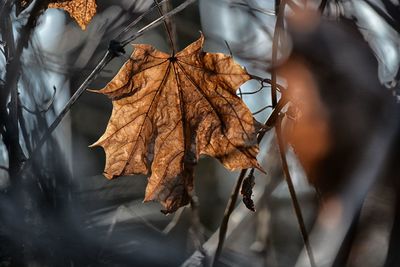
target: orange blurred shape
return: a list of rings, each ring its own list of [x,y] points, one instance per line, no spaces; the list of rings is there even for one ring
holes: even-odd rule
[[[311,72],[304,62],[299,58],[292,58],[278,70],[278,75],[285,79],[288,85],[287,96],[290,102],[290,106],[283,121],[283,132],[285,141],[292,145],[311,182],[318,180],[317,166],[320,160],[327,154],[330,144],[330,140],[328,120],[328,113],[321,100],[316,82]]]

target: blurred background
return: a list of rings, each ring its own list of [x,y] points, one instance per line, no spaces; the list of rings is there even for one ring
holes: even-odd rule
[[[400,7],[397,0],[197,0],[167,20],[173,29],[175,44],[180,50],[200,37],[200,30],[206,36],[204,51],[229,53],[256,78],[241,86],[242,97],[260,124],[275,115],[282,131],[268,130],[262,140],[258,159],[267,174],[256,171],[253,191],[256,213],[248,210],[239,198],[231,217],[224,248],[215,266],[269,266],[274,267],[321,266],[400,266],[400,194],[398,178],[399,122]],[[30,158],[40,139],[74,93],[99,62],[114,39],[125,29],[124,38],[130,37],[160,16],[152,0],[97,1],[97,13],[84,32],[64,10],[39,8],[41,1],[0,0],[0,135],[0,266],[210,266],[218,240],[218,230],[224,215],[224,211],[239,174],[227,170],[215,159],[202,156],[195,170],[195,203],[168,216],[162,215],[159,203],[142,203],[147,180],[146,176],[131,176],[108,180],[102,174],[106,156],[101,148],[88,148],[104,133],[112,108],[111,101],[102,95],[84,92],[39,152]],[[100,89],[110,81],[133,51],[129,44],[124,54],[112,60],[89,85],[89,89]],[[150,44],[162,51],[170,51],[164,25],[147,30],[132,42]],[[305,245],[294,207],[299,203],[311,251]],[[166,14],[186,1],[171,0],[160,3]],[[282,105],[275,106],[272,95],[274,80],[279,84],[277,97]],[[286,182],[289,177],[293,183],[298,201],[294,201]],[[290,177],[281,163],[286,158]]]

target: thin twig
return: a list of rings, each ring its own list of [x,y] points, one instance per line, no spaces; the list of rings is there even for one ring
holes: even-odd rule
[[[124,36],[122,35],[128,32],[128,31],[133,29],[134,26],[138,23],[145,17],[149,14],[155,9],[158,7],[154,6],[153,6],[139,16],[130,23],[122,30],[119,33],[116,37],[116,38],[114,39],[119,40]],[[162,4],[170,0],[162,0],[164,1],[160,1],[159,4]]]
[[[268,174],[271,179],[267,184],[267,179],[264,179],[254,187],[254,195],[253,200],[255,205],[259,205],[262,200],[263,196],[268,195],[274,190],[279,183],[280,180],[278,179],[281,168],[277,169],[276,158],[276,153],[277,149],[275,145],[271,145],[267,155],[268,162],[271,163],[268,167]],[[219,229],[213,233],[202,246],[202,250],[197,250],[180,266],[185,267],[191,267],[210,266],[210,259],[215,253],[217,247],[219,235]],[[247,227],[250,219],[248,216],[248,208],[243,205],[238,205],[234,210],[230,216],[235,219],[229,221],[229,229],[227,228],[226,235],[228,238],[243,230],[243,227]]]
[[[273,108],[272,105],[268,105],[264,107],[253,113],[252,114],[253,116],[262,112],[268,109],[269,108]]]
[[[175,56],[176,50],[174,41],[172,35],[169,23],[166,21],[170,19],[170,17],[166,19],[163,22],[164,25],[167,33],[170,45],[172,52],[172,56]],[[153,0],[156,6],[161,17],[164,15],[163,12],[163,11],[158,2],[158,0]]]
[[[286,0],[282,0],[282,2],[278,0],[276,0],[275,3],[276,7],[277,17],[275,25],[273,40],[272,49],[272,66],[273,68],[271,72],[271,98],[272,106],[275,107],[277,103],[277,79],[276,70],[274,69],[277,63],[277,60],[279,48],[279,42],[281,34],[284,24],[284,16],[286,4]]]
[[[125,40],[121,41],[121,45],[124,46],[128,44],[137,38],[144,34],[144,32],[157,26],[161,23],[166,19],[180,12],[186,8],[188,6],[197,1],[195,0],[188,0],[183,3],[174,9],[160,17],[155,20],[144,27],[138,31],[133,35]]]
[[[170,233],[172,229],[174,229],[177,225],[181,218],[184,210],[185,210],[185,207],[181,207],[183,208],[178,209],[174,214],[172,219],[168,224],[162,231],[163,234],[166,235]]]
[[[121,208],[129,212],[135,218],[139,218],[144,224],[145,225],[151,229],[158,233],[162,233],[164,232],[157,227],[151,223],[145,218],[136,212],[133,208],[128,206],[122,205]]]
[[[261,82],[262,86],[266,87],[265,86],[264,83],[270,84],[272,88],[273,81],[270,79],[266,78],[262,78],[256,75],[252,74],[250,74],[251,78],[257,80]],[[281,85],[277,83],[275,83],[274,86],[276,87],[275,90],[281,92],[281,93],[285,91],[285,88]],[[270,72],[272,73],[275,71],[273,70]]]
[[[265,21],[265,20],[259,17],[254,11],[255,10],[261,11],[259,10],[261,10],[253,0],[247,0],[246,3],[246,4],[248,7],[248,12],[251,17],[255,19],[255,21],[270,38],[272,39],[273,37],[271,33],[269,28],[266,26]],[[277,14],[273,11],[269,14],[266,15],[271,15],[275,16]],[[265,15],[265,12],[258,12],[260,13],[264,13]]]
[[[304,220],[302,213],[291,177],[286,157],[286,151],[283,140],[281,126],[281,117],[279,117],[276,123],[275,129],[278,143],[279,151],[280,156],[283,170],[289,190],[292,202],[293,207],[297,218],[300,230],[306,250],[307,252],[311,267],[316,267],[315,260],[313,254]]]
[[[214,255],[212,262],[214,267],[217,262],[222,251],[228,227],[229,220],[232,212],[234,209],[236,201],[238,197],[243,180],[248,169],[243,169],[240,173],[235,186],[234,190],[233,190],[225,210],[223,219],[219,228],[219,236],[217,248]],[[275,108],[267,120],[264,125],[265,130],[258,133],[257,139],[257,143],[260,143],[265,134],[268,130],[266,129],[271,129],[276,122],[278,118],[279,114],[282,109],[287,103],[287,99],[283,96],[279,101]]]
[[[241,99],[243,95],[251,95],[256,94],[261,91],[266,87],[262,86],[260,88],[254,91],[246,92],[241,92],[236,95],[240,95]]]
[[[233,7],[237,6],[240,7],[244,7],[250,11],[253,11],[258,12],[265,15],[274,16],[276,15],[274,10],[269,10],[258,7],[251,6],[247,3],[238,2],[234,2],[229,4]]]
[[[224,40],[225,44],[226,45],[230,55],[230,57],[234,58],[233,57],[233,53],[229,44],[226,40]],[[240,98],[243,98],[241,87],[239,87],[238,92],[239,90],[239,94],[238,94]]]
[[[275,126],[281,158],[283,168],[286,179],[298,222],[303,239],[309,258],[311,266],[316,267],[315,262],[309,242],[308,237],[300,207],[298,202],[292,181],[290,175],[287,164],[283,142],[281,135],[281,130],[280,119],[278,119]],[[272,104],[274,107],[277,99],[277,74],[275,68],[277,61],[278,52],[280,36],[282,32],[284,25],[284,16],[287,0],[283,0],[279,5],[279,10],[276,23],[272,48],[272,64],[273,68],[271,74],[271,94]]]
[[[48,112],[53,105],[55,100],[56,91],[57,91],[55,86],[53,86],[53,93],[51,99],[46,101],[48,102],[47,107],[37,110],[35,110],[31,109],[24,105],[20,104],[18,105],[20,105],[22,109],[31,114],[38,115],[36,114],[44,113]]]
[[[248,169],[243,169],[240,173],[235,186],[232,192],[224,213],[224,215],[219,231],[219,235],[218,244],[214,257],[212,261],[213,262],[212,266],[216,266],[216,264],[221,254],[224,243],[227,230],[230,217],[235,207],[243,180],[245,177],[247,170]]]
[[[179,47],[177,47],[178,43],[177,33],[177,29],[174,17],[170,17],[165,20],[166,24],[167,25],[170,32],[171,37],[172,41],[175,46],[175,50],[179,50]],[[162,8],[163,12],[163,13],[167,13],[174,8],[172,4],[171,1],[167,1],[163,4],[159,3]]]
[[[18,119],[24,141],[27,151],[30,155],[32,152],[32,148],[29,136],[28,130],[26,126],[22,111],[22,107],[19,103],[18,107]],[[21,103],[20,99],[18,100],[20,104]]]

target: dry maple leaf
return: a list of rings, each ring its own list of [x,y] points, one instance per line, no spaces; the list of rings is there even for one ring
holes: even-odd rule
[[[87,26],[90,22],[96,13],[97,4],[95,0],[59,0],[48,5],[48,8],[56,8],[63,9],[69,13],[72,18],[74,18],[81,28],[85,30]]]
[[[174,56],[158,51],[150,45],[134,45],[134,52],[110,83],[104,88],[97,91],[110,97],[113,103],[113,111],[105,133],[93,146],[102,146],[106,154],[105,176],[110,179],[117,176],[135,174],[151,174],[146,190],[145,201],[158,200],[165,208],[164,212],[169,213],[189,203],[193,183],[193,170],[201,153],[217,158],[227,169],[232,170],[254,167],[260,168],[256,159],[258,148],[256,140],[256,123],[251,113],[244,103],[236,94],[236,89],[250,78],[246,71],[230,57],[219,53],[212,54],[201,51],[205,37],[202,37]]]

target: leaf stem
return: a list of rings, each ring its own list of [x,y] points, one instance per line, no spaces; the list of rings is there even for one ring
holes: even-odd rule
[[[163,19],[163,23],[165,27],[168,37],[169,41],[172,51],[172,57],[174,57],[176,53],[176,50],[170,27],[169,23],[167,21],[171,19],[169,18],[168,18],[164,20]],[[154,0],[154,2],[156,6],[161,17],[164,16],[163,11],[158,2],[158,0]],[[167,4],[170,2],[166,2]]]

